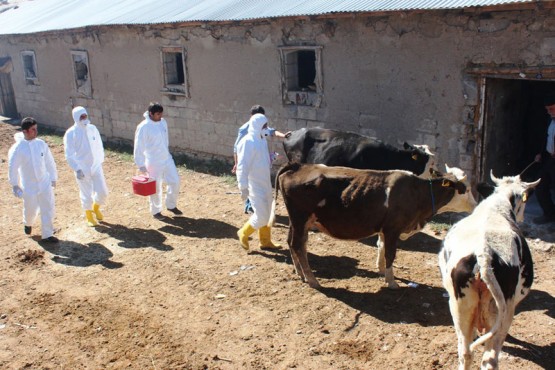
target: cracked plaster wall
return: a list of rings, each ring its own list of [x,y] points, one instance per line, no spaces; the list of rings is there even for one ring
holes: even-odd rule
[[[171,145],[184,150],[210,155],[230,157],[237,129],[248,117],[250,107],[255,103],[264,105],[272,125],[282,131],[317,126],[360,132],[399,146],[405,141],[429,145],[436,153],[439,164],[458,165],[473,174],[475,121],[479,98],[476,78],[464,73],[468,64],[495,65],[509,64],[535,66],[555,64],[555,18],[552,11],[529,11],[486,13],[454,11],[389,14],[317,19],[280,19],[247,23],[100,28],[77,32],[61,32],[43,35],[0,37],[0,56],[10,55],[14,61],[12,76],[18,107],[22,115],[32,115],[45,124],[65,128],[71,123],[71,103],[88,107],[92,120],[106,137],[132,140],[135,129],[149,101],[160,101],[165,107],[165,116],[169,123]],[[322,45],[323,99],[320,108],[282,104],[279,46]],[[165,46],[183,46],[187,52],[187,68],[190,97],[162,94],[163,76],[160,49]],[[78,97],[74,84],[70,50],[88,51],[93,93],[91,98]],[[20,50],[35,50],[40,86],[28,86],[24,83]],[[282,150],[277,141],[273,149]]]

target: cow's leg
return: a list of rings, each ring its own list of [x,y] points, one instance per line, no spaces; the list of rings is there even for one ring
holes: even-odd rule
[[[302,272],[298,257],[297,255],[297,251],[291,247],[293,238],[294,228],[293,226],[290,226],[288,234],[288,237],[287,241],[290,248],[291,257],[296,273],[300,276],[303,281],[306,281]]]
[[[398,289],[399,285],[395,281],[393,269],[393,262],[395,258],[396,252],[396,245],[399,234],[384,234],[384,239],[383,246],[385,257],[385,279],[386,283],[390,289]]]
[[[377,257],[376,266],[378,270],[378,274],[385,275],[386,264],[385,259],[385,254],[384,243],[383,241],[384,237],[382,233],[378,233],[377,250]]]
[[[320,288],[320,285],[316,279],[308,263],[306,244],[308,237],[308,230],[313,225],[315,217],[311,216],[312,217],[293,220],[295,219],[290,219],[291,224],[293,225],[290,245],[291,253],[295,253],[295,258],[297,258],[297,263],[296,268],[300,270],[300,274],[304,281],[308,283],[311,288]]]
[[[475,323],[477,319],[476,315],[480,315],[479,308],[479,294],[473,289],[463,289],[464,297],[457,299],[454,290],[453,285],[448,289],[449,293],[449,306],[453,320],[458,342],[458,348],[459,370],[470,370],[472,363],[472,353],[469,348],[473,341],[475,332]]]
[[[502,347],[511,324],[514,314],[514,306],[511,302],[507,302],[507,312],[503,315],[501,325],[499,329],[488,342],[485,343],[485,347],[481,365],[481,370],[494,370],[499,368],[499,356],[502,350]]]

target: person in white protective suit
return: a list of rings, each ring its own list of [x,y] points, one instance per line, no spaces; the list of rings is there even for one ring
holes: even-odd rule
[[[85,213],[87,224],[92,227],[97,226],[98,222],[105,218],[99,208],[105,204],[108,194],[108,190],[105,179],[102,166],[104,159],[104,149],[100,134],[97,128],[89,121],[86,109],[80,106],[76,106],[72,111],[74,123],[65,133],[64,138],[65,157],[70,167],[75,173],[76,180],[79,187],[81,204]]]
[[[249,251],[248,237],[258,229],[260,248],[279,248],[280,246],[271,242],[271,229],[268,225],[271,213],[272,195],[271,176],[270,178],[271,161],[268,151],[268,146],[266,141],[267,119],[263,114],[258,113],[251,116],[248,127],[248,132],[244,139],[238,142],[236,175],[243,202],[249,197],[254,211],[250,218],[237,233],[241,245],[245,250]]]
[[[167,123],[163,117],[163,107],[158,103],[151,103],[146,111],[143,115],[145,119],[137,127],[134,140],[134,161],[140,172],[145,173],[156,180],[156,193],[149,197],[150,211],[154,218],[159,219],[164,219],[162,212],[162,182],[167,183],[165,204],[167,209],[175,215],[182,215],[182,211],[177,208],[177,199],[179,194],[180,180],[176,166],[172,156],[169,151],[169,140]]]
[[[31,117],[27,117],[22,120],[21,128],[23,132],[14,136],[16,142],[10,149],[8,154],[9,162],[8,180],[12,186],[13,194],[19,198],[23,198],[23,218],[25,234],[30,235],[39,212],[41,216],[41,227],[42,241],[56,244],[59,240],[54,235],[53,221],[55,214],[55,204],[53,188],[56,184],[57,178],[57,170],[55,162],[47,144],[42,140],[37,138],[38,133],[37,122]]]
[[[237,163],[237,150],[238,144],[248,133],[249,120],[238,129],[238,133],[233,149],[234,161],[234,165],[231,171],[232,173],[236,173]],[[278,138],[285,138],[290,137],[291,131],[283,133],[273,128],[268,127],[267,132],[268,136],[274,136]],[[251,107],[251,116],[255,114],[260,113],[265,115],[265,109],[260,105],[255,105]],[[251,204],[249,199],[247,199],[244,206],[245,213],[251,214],[253,212],[252,209]],[[272,161],[277,159],[278,152],[274,153],[269,153],[270,157]]]

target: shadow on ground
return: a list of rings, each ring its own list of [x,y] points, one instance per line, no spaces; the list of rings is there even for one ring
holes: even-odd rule
[[[444,289],[423,284],[419,284],[416,288],[403,287],[398,290],[390,290],[384,287],[376,292],[355,292],[345,288],[323,287],[319,290],[328,297],[338,300],[359,311],[388,323],[415,323],[425,326],[448,326],[453,324],[449,313],[447,299],[443,297]],[[351,257],[320,256],[309,253],[308,258],[312,269],[317,279],[342,280],[358,276],[369,279],[379,279],[381,283],[384,277],[375,272],[357,268],[359,261]],[[288,249],[279,249],[270,251],[254,251],[250,253],[273,259],[279,263],[292,264]],[[396,278],[395,280],[408,284],[408,280]]]
[[[97,243],[82,244],[69,241],[64,241],[62,240],[58,243],[49,243],[39,241],[39,245],[46,251],[54,255],[51,260],[54,262],[69,266],[82,267],[87,267],[95,265],[101,265],[106,268],[111,269],[120,268],[124,265],[118,262],[114,262],[109,259],[113,257],[112,252],[101,244]]]
[[[107,223],[108,222],[103,222],[95,227],[96,231],[106,234],[115,239],[119,240],[118,246],[131,249],[136,248],[144,248],[151,247],[161,251],[170,251],[174,249],[172,246],[165,244],[166,238],[160,231],[151,229],[130,228],[122,225]]]
[[[538,346],[516,338],[509,334],[506,338],[503,348],[503,351],[513,356],[528,360],[546,369],[553,369],[553,365],[555,362],[555,341],[545,346]]]
[[[234,226],[215,219],[196,219],[184,217],[175,217],[173,218],[167,217],[162,221],[168,224],[158,230],[174,235],[198,238],[223,239],[232,238],[236,238],[237,228]]]
[[[541,291],[532,289],[523,301],[517,306],[516,313],[530,311],[540,311],[545,310],[546,315],[552,318],[555,318],[555,298],[545,291]]]

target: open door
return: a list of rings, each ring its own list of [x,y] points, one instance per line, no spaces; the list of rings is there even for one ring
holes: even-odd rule
[[[7,57],[5,58],[0,58],[0,115],[11,118],[16,118],[19,116],[18,114],[14,92],[10,73],[13,68],[11,58]]]
[[[545,148],[546,133],[550,119],[543,105],[543,97],[555,90],[555,82],[514,79],[486,78],[484,124],[480,169],[481,181],[490,181],[490,169],[497,177],[506,176],[513,176],[521,173],[534,159],[535,155]],[[537,179],[538,165],[533,165],[523,174],[522,178],[528,181]]]

